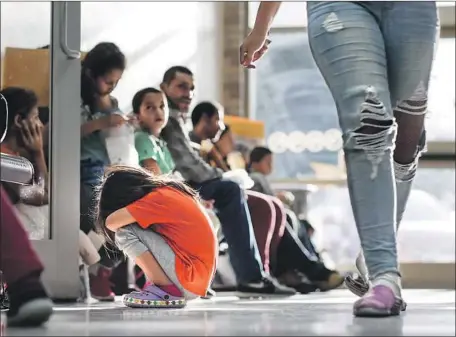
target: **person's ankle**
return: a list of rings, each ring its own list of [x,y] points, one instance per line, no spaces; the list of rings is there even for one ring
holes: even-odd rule
[[[401,277],[399,274],[391,272],[387,272],[378,276],[374,279],[372,281],[372,286],[374,287],[380,285],[382,285],[390,288],[397,297],[401,297],[401,292],[402,288],[401,283]]]
[[[355,263],[356,267],[361,275],[360,276],[366,281],[368,281],[368,276],[367,265],[366,267],[364,256],[362,252],[360,252],[357,257]]]
[[[182,292],[181,291],[176,285],[172,284],[167,284],[169,285],[155,285],[170,295],[177,297],[182,296]]]

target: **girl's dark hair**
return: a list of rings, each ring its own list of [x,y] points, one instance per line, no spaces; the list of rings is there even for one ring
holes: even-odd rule
[[[144,169],[119,165],[115,165],[106,169],[104,176],[97,192],[97,205],[95,215],[96,228],[98,232],[105,236],[108,242],[112,242],[112,234],[107,231],[105,226],[105,222],[108,216],[114,212],[142,198],[156,189],[162,187],[171,187],[197,200],[199,200],[196,192],[184,183],[163,175],[157,176]]]
[[[257,163],[264,159],[266,156],[271,155],[272,155],[272,151],[268,148],[267,147],[257,146],[259,147],[255,147],[250,153],[249,160],[249,164],[248,166],[250,170],[250,168],[253,163]]]
[[[150,93],[162,93],[162,91],[152,87],[150,87],[142,89],[135,94],[132,100],[132,105],[133,113],[138,115],[140,111],[140,107],[143,102],[145,96]]]
[[[100,77],[115,69],[121,70],[121,71],[125,70],[126,64],[126,60],[125,56],[118,47],[118,46],[110,42],[101,42],[89,51],[82,62],[81,73],[81,96],[83,104],[93,108],[96,93],[97,93],[95,80]]]
[[[26,89],[18,87],[8,87],[0,91],[0,94],[6,99],[7,107],[4,100],[0,98],[0,135],[2,135],[5,129],[11,130],[14,120],[16,116],[20,116],[22,118],[26,118],[34,107],[38,105],[38,98],[36,94],[31,90]],[[6,109],[8,109],[8,120],[6,120]],[[9,135],[7,133],[7,138]]]

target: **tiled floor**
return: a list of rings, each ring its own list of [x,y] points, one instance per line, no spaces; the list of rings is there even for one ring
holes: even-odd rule
[[[5,334],[9,336],[92,336],[140,336],[177,336],[181,335],[216,336],[269,336],[279,335],[310,336],[323,335],[372,336],[455,336],[455,291],[408,290],[404,295],[409,305],[407,312],[400,317],[379,319],[354,319],[350,311],[355,297],[345,290],[323,294],[315,294],[284,299],[276,298],[250,300],[237,298],[233,296],[219,296],[213,300],[197,300],[182,310],[150,310],[125,308],[121,303],[103,304],[58,306],[52,319],[45,328],[28,330],[20,329],[6,329]]]

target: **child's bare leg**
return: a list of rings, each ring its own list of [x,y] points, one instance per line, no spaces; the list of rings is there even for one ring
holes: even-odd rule
[[[159,235],[152,231],[143,229],[134,224],[123,227],[116,232],[116,245],[137,264],[143,271],[148,282],[141,292],[133,292],[124,296],[124,302],[127,306],[142,307],[181,307],[185,306],[185,300],[182,292],[175,283],[173,275],[168,274],[175,272],[175,257],[174,253]],[[161,256],[160,260],[155,255]]]
[[[158,286],[165,286],[173,284],[152,254],[148,250],[140,255],[135,259],[136,264],[141,268],[145,275],[148,280],[152,283]]]

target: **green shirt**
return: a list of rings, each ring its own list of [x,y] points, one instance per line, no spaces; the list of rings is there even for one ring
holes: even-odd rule
[[[152,159],[156,162],[160,169],[162,174],[166,174],[170,173],[174,170],[175,166],[174,162],[168,149],[165,142],[143,131],[137,131],[135,134],[135,146],[139,156],[139,161],[141,165],[143,161],[148,159]]]

